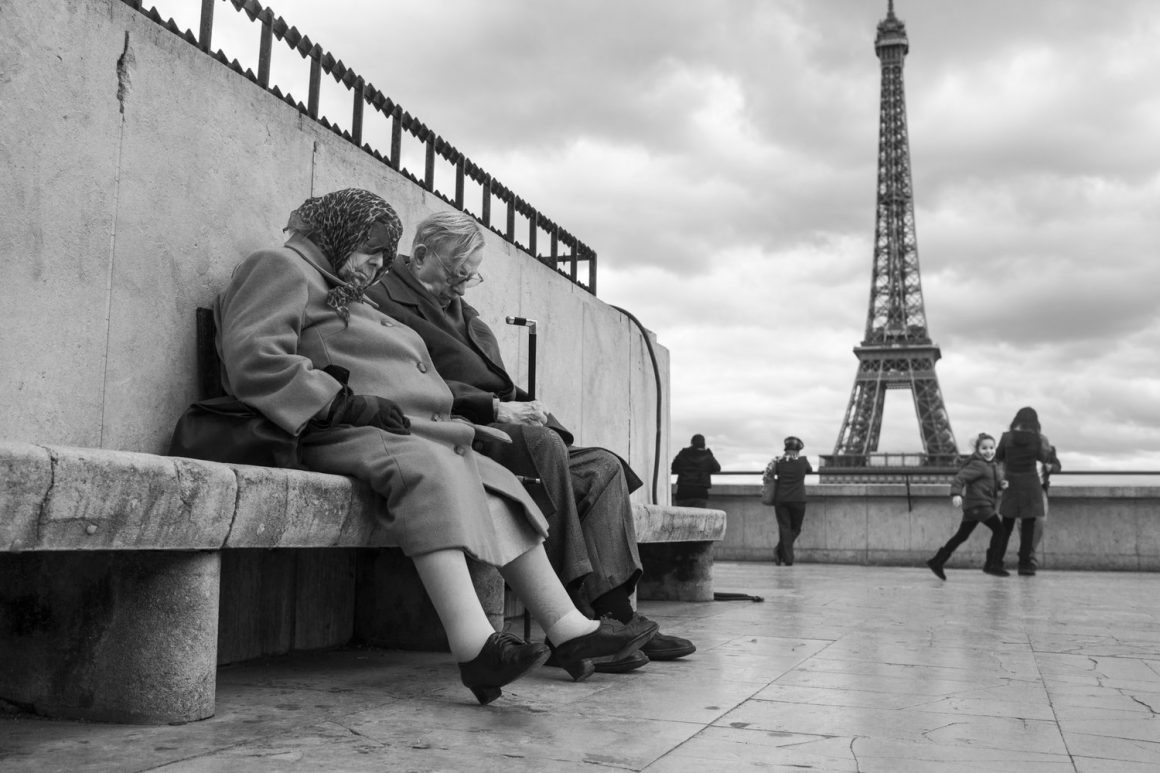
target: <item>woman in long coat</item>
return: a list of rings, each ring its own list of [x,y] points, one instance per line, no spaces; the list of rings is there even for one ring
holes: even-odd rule
[[[576,609],[553,572],[542,547],[547,522],[515,478],[502,467],[471,451],[475,428],[450,416],[452,397],[418,335],[365,303],[365,289],[389,270],[403,228],[392,207],[376,195],[356,188],[309,199],[291,215],[285,247],[253,252],[237,268],[215,306],[224,388],[299,440],[300,460],[310,470],[352,476],[367,482],[384,500],[381,519],[415,566],[443,624],[464,683],[482,704],[497,698],[502,687],[545,661],[549,648],[492,629],[471,582],[464,554],[495,566],[530,609],[575,680],[587,678],[597,662],[626,657],[640,647],[656,630],[587,619]]]
[[[1003,433],[997,448],[995,459],[1004,465],[1008,486],[1001,500],[999,512],[1004,532],[998,568],[1002,569],[1002,558],[1017,519],[1020,523],[1020,544],[1018,556],[1018,574],[1027,576],[1036,574],[1033,558],[1035,521],[1045,517],[1044,494],[1037,467],[1038,463],[1043,463],[1048,474],[1060,471],[1061,467],[1054,448],[1042,432],[1036,411],[1029,406],[1018,410],[1007,432]]]

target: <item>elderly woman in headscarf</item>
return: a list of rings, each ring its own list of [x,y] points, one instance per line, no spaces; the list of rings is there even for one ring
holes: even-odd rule
[[[531,610],[574,680],[587,678],[596,663],[628,657],[655,633],[656,625],[630,627],[609,619],[593,621],[578,611],[556,577],[542,547],[547,522],[512,474],[472,450],[474,426],[451,417],[452,393],[437,373],[419,335],[373,308],[364,297],[367,287],[389,271],[403,227],[392,206],[370,191],[349,188],[307,200],[289,218],[290,239],[280,248],[259,250],[241,261],[215,307],[224,389],[299,439],[300,462],[310,470],[352,476],[366,482],[382,497],[381,520],[416,567],[444,627],[464,684],[484,705],[501,695],[500,688],[546,661],[549,648],[492,629],[471,582],[465,555],[498,567],[507,583]]]
[[[1017,411],[1008,431],[1003,433],[996,450],[995,461],[1004,465],[1008,486],[1001,499],[999,513],[1002,519],[1003,536],[996,564],[990,569],[1005,572],[1002,562],[1016,519],[1020,522],[1020,544],[1018,556],[1018,573],[1027,577],[1037,572],[1033,556],[1036,520],[1045,518],[1045,498],[1038,467],[1039,462],[1044,465],[1048,475],[1061,469],[1056,450],[1042,432],[1037,413],[1032,407],[1023,407]]]

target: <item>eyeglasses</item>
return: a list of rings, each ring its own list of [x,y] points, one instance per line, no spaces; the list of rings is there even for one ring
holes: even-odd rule
[[[454,270],[432,249],[428,246],[424,245],[429,253],[433,256],[442,268],[447,278],[448,284],[452,287],[462,286],[468,288],[477,286],[485,280],[481,273],[476,272],[465,274]]]

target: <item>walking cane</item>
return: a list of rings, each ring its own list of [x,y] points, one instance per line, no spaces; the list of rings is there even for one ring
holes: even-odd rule
[[[529,400],[535,400],[536,372],[537,321],[523,317],[507,316],[506,324],[527,327],[529,351],[528,358],[528,367],[527,392]],[[531,637],[531,622],[530,613],[525,604],[524,617],[524,641],[529,641]],[[539,483],[536,479],[521,478],[521,480]]]
[[[528,328],[528,342],[529,346],[528,365],[528,382],[527,392],[530,400],[535,400],[536,376],[537,321],[522,317],[507,316],[506,321],[508,325],[524,326]]]

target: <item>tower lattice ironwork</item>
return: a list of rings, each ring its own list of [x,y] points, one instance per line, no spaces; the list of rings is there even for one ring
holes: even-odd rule
[[[911,389],[923,445],[921,459],[916,453],[908,463],[935,466],[952,466],[958,458],[958,450],[934,368],[942,353],[929,336],[922,293],[915,226],[912,178],[903,82],[903,65],[909,46],[904,24],[894,14],[894,0],[889,0],[888,15],[878,24],[875,47],[881,66],[881,80],[876,221],[872,281],[864,341],[854,349],[859,365],[852,393],[830,464],[837,467],[907,466],[901,455],[896,462],[888,458],[872,461],[870,457],[878,449],[886,391],[890,389]]]

